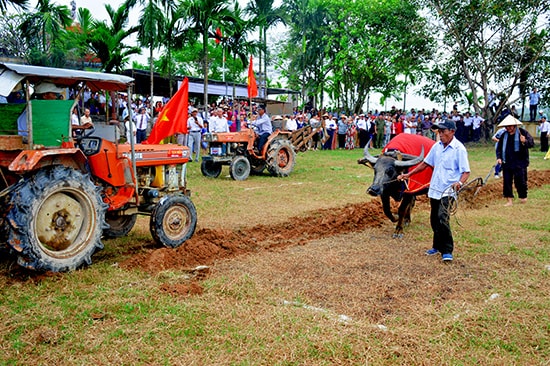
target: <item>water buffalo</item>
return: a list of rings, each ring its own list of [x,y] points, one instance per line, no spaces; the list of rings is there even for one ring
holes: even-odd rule
[[[397,222],[393,236],[395,238],[403,238],[403,226],[410,224],[411,211],[414,206],[416,195],[427,193],[433,169],[429,168],[420,173],[412,175],[408,182],[398,181],[397,176],[420,163],[433,145],[434,141],[423,136],[408,134],[399,134],[383,149],[382,154],[376,157],[370,155],[367,146],[364,150],[364,157],[357,162],[370,167],[374,170],[374,179],[372,184],[366,191],[373,196],[380,196],[382,201],[384,214],[393,222]],[[401,201],[397,217],[391,212],[390,197],[397,201]]]

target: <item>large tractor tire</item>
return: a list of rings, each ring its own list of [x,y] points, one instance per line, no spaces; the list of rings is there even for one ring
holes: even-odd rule
[[[73,270],[82,266],[91,264],[91,258],[95,251],[104,248],[101,239],[103,230],[107,228],[105,221],[105,212],[108,206],[102,201],[99,190],[90,179],[88,175],[67,167],[59,166],[42,170],[18,183],[14,188],[11,198],[12,207],[7,216],[10,226],[8,244],[19,254],[18,263],[24,267],[40,270],[57,272]]]
[[[152,236],[157,243],[170,248],[174,248],[178,247],[191,237],[194,233],[197,221],[197,215],[195,206],[187,196],[179,195],[170,195],[162,198],[159,202],[153,209],[150,219],[150,229]]]
[[[106,222],[110,227],[104,230],[103,235],[107,238],[118,238],[126,236],[130,232],[134,226],[137,220],[137,214],[125,215],[118,215],[117,212],[110,212],[108,211],[106,215]]]
[[[250,174],[251,168],[249,160],[244,156],[235,156],[232,160],[230,166],[230,175],[232,179],[240,181],[246,180]]]
[[[221,173],[222,169],[222,165],[219,163],[214,162],[210,160],[205,160],[203,159],[201,163],[201,171],[204,176],[210,178],[217,178]]]
[[[295,165],[296,155],[291,143],[287,140],[279,139],[271,143],[267,151],[267,168],[270,173],[275,176],[284,177],[290,175],[293,170]]]

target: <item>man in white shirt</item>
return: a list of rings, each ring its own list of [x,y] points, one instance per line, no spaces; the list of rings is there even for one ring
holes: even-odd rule
[[[197,162],[199,161],[201,138],[201,131],[203,127],[203,122],[202,118],[198,115],[198,111],[196,108],[192,108],[190,117],[188,118],[187,125],[189,133],[188,140],[188,144],[191,153],[191,157],[190,161],[193,161],[193,152],[195,152],[195,161]]]
[[[473,137],[473,141],[476,142],[480,140],[481,134],[481,125],[483,124],[484,120],[479,114],[479,112],[476,112],[472,122]]]
[[[540,134],[541,152],[546,152],[549,150],[548,141],[548,134],[550,131],[550,122],[547,121],[546,116],[542,115],[540,122]]]
[[[462,142],[467,142],[471,141],[473,133],[473,122],[474,118],[471,116],[470,112],[466,112],[463,120],[464,122],[464,141]]]
[[[286,123],[286,130],[291,131],[293,131],[297,129],[297,122],[294,116],[293,115],[291,116],[287,116]]]
[[[223,110],[219,108],[215,110],[214,114],[209,120],[209,132],[213,133],[222,132],[229,132],[229,127],[227,121],[228,120],[223,117]]]

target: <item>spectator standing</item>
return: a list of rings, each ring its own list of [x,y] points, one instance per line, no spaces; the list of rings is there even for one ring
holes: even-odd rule
[[[548,134],[550,131],[550,122],[547,121],[546,116],[543,115],[541,118],[540,127],[540,134],[541,152],[546,152],[549,150],[548,141]]]
[[[349,150],[353,150],[355,148],[356,132],[357,134],[356,125],[354,120],[352,117],[348,117],[350,118],[347,118],[347,122],[348,128],[347,126],[346,134],[345,149]],[[342,119],[346,119],[345,116],[342,116]]]
[[[195,153],[195,162],[198,162],[199,160],[201,144],[201,131],[204,126],[202,118],[198,115],[198,111],[196,108],[192,108],[191,112],[191,116],[188,118],[187,125],[189,133],[188,140],[188,145],[190,149],[191,156],[189,161],[193,161],[193,153]]]
[[[365,116],[364,114],[360,114],[356,124],[358,133],[359,141],[359,148],[363,148],[367,145],[369,136],[368,135],[368,127],[366,119],[365,121]]]
[[[134,145],[135,143],[136,145],[136,124],[127,117],[125,123],[126,139],[127,143],[131,143],[132,140]],[[130,127],[130,123],[132,124],[131,129]]]
[[[537,114],[537,108],[541,98],[540,93],[538,93],[537,88],[533,88],[531,93],[529,95],[530,115],[530,121],[533,122],[535,121]]]
[[[342,149],[345,148],[346,142],[346,138],[347,134],[348,126],[345,116],[341,116],[341,117],[338,121],[338,148]]]
[[[463,119],[464,123],[463,138],[462,142],[466,143],[471,141],[472,140],[473,132],[473,123],[474,119],[471,115],[469,111],[467,112],[466,112]]]
[[[135,117],[136,125],[136,140],[138,144],[146,140],[147,138],[147,129],[149,120],[149,116],[146,112],[146,109],[143,107],[139,109],[139,114]]]
[[[411,171],[398,176],[399,180],[409,179],[409,177],[429,167],[433,167],[433,172],[428,193],[431,208],[430,221],[433,232],[433,247],[425,252],[428,255],[442,254],[442,260],[448,262],[453,260],[454,242],[449,220],[450,216],[449,208],[453,199],[455,199],[455,194],[470,177],[470,169],[467,151],[463,144],[455,137],[456,125],[452,120],[447,120],[433,126],[438,132],[441,140],[434,145],[424,160]]]
[[[479,114],[479,112],[476,112],[474,118],[473,116],[472,125],[472,131],[473,141],[477,143],[480,139],[481,135],[481,127],[484,122],[484,120]]]
[[[376,139],[374,145],[375,148],[381,148],[384,146],[385,126],[385,118],[384,111],[377,116],[375,120],[376,130]]]
[[[296,119],[294,115],[288,115],[287,117],[286,126],[286,130],[290,131],[294,131],[298,129],[298,127]]]
[[[512,206],[514,195],[512,185],[514,183],[519,198],[521,203],[527,202],[527,194],[528,190],[527,177],[527,168],[529,164],[529,148],[534,147],[534,141],[532,136],[524,129],[518,127],[523,124],[511,115],[507,115],[497,127],[505,127],[506,130],[498,142],[496,150],[497,164],[502,164],[503,178],[503,195],[507,200],[506,206]]]

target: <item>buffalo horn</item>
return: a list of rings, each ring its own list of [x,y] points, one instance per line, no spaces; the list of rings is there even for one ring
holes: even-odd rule
[[[424,157],[424,146],[422,145],[420,156],[416,156],[407,154],[403,154],[403,157],[406,159],[410,158],[412,160],[396,160],[395,162],[395,166],[404,168],[407,167],[411,167],[418,164],[423,161]]]
[[[378,159],[377,157],[372,157],[374,156],[370,155],[368,148],[368,144],[367,144],[364,149],[364,159],[366,159],[370,164],[375,165]]]

